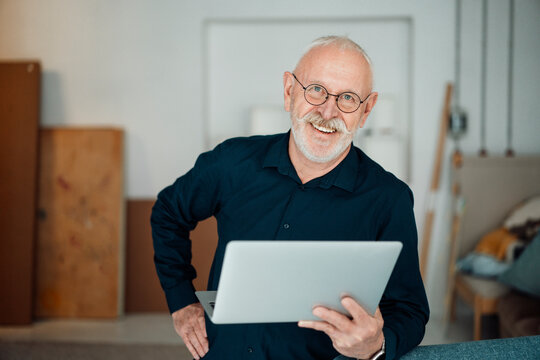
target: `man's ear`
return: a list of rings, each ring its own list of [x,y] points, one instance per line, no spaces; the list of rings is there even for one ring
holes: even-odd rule
[[[365,103],[364,111],[361,115],[361,119],[359,124],[359,128],[365,127],[364,126],[366,121],[369,115],[376,103],[378,98],[378,92],[374,92],[369,95],[369,96]]]
[[[291,97],[293,89],[294,81],[292,74],[289,72],[285,72],[283,75],[284,97],[284,109],[288,112],[290,112],[291,106]]]

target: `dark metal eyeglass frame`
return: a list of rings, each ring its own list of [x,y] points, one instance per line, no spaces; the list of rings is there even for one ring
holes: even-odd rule
[[[300,84],[304,91],[304,97],[307,102],[312,105],[317,106],[324,104],[328,99],[329,96],[334,96],[336,99],[336,104],[339,110],[345,113],[352,113],[358,110],[361,104],[367,100],[371,94],[370,92],[363,101],[360,96],[353,92],[345,92],[338,94],[333,94],[329,93],[327,89],[323,86],[319,84],[310,84],[306,87],[300,82],[294,73],[291,73],[296,81]],[[338,99],[342,94],[353,94],[358,97],[359,101],[357,108],[351,111],[345,111],[340,107]],[[312,86],[318,86],[324,89],[327,95],[324,101],[318,104],[313,103],[308,100],[306,94],[306,89]]]

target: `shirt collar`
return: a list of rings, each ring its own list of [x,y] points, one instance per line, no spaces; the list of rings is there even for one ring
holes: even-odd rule
[[[359,175],[360,158],[352,145],[347,155],[334,169],[322,177],[320,186],[324,188],[328,188],[331,186],[339,187],[349,192],[353,192]]]
[[[288,175],[296,179],[297,177],[296,172],[292,164],[288,155],[288,146],[290,131],[277,138],[279,139],[272,144],[267,152],[263,162],[263,167],[276,167],[279,172],[284,175]]]
[[[360,163],[359,153],[352,146],[344,160],[338,166],[328,173],[321,177],[312,181],[317,180],[320,187],[327,189],[333,186],[341,188],[350,192],[353,192],[359,175]],[[277,139],[278,140],[271,145],[263,161],[263,167],[275,167],[281,174],[290,176],[299,182],[298,177],[289,157],[288,150],[290,131]]]

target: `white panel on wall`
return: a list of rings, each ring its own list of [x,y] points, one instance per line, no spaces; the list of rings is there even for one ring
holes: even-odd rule
[[[403,100],[403,96],[397,95],[390,93],[380,93],[377,103],[363,131],[358,131],[355,137],[355,144],[361,147],[365,153],[382,166],[399,178],[405,181],[409,181],[409,172],[408,165],[410,162],[408,148],[408,127],[402,116],[396,110],[399,106],[398,101]]]
[[[376,106],[368,123],[373,122],[375,128],[391,127],[393,137],[399,136],[403,149],[399,145],[391,148],[400,148],[399,154],[391,151],[389,147],[377,147],[377,152],[384,150],[377,158],[386,159],[382,164],[400,172],[400,176],[407,178],[407,160],[398,167],[391,165],[399,163],[404,155],[407,159],[408,130],[410,126],[411,50],[410,19],[402,18],[365,18],[341,20],[324,19],[308,21],[286,20],[266,20],[261,22],[245,20],[211,21],[206,24],[207,74],[207,122],[208,146],[212,147],[227,138],[253,134],[252,108],[265,103],[267,108],[283,108],[283,93],[282,76],[285,71],[292,71],[307,45],[316,37],[330,34],[347,35],[362,46],[370,56],[374,65],[374,90],[379,92],[382,100],[380,109]],[[262,131],[267,129],[261,126],[260,119],[266,115],[259,114],[257,128]],[[369,136],[359,130],[359,136]],[[385,142],[392,141],[389,137]],[[381,126],[376,125],[381,120]]]
[[[283,106],[262,105],[264,106],[255,106],[251,109],[249,129],[248,135],[266,135],[286,132],[290,127],[290,118],[289,113],[284,110]]]
[[[405,139],[395,134],[376,134],[364,137],[359,144],[366,154],[386,169],[391,172],[397,177],[401,179],[406,179],[407,170],[406,166],[407,162],[407,155],[405,144]]]

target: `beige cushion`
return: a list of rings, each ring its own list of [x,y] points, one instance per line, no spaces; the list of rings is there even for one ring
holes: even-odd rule
[[[486,298],[497,298],[509,292],[510,288],[498,282],[498,281],[463,274],[461,275],[466,284],[477,293]]]

